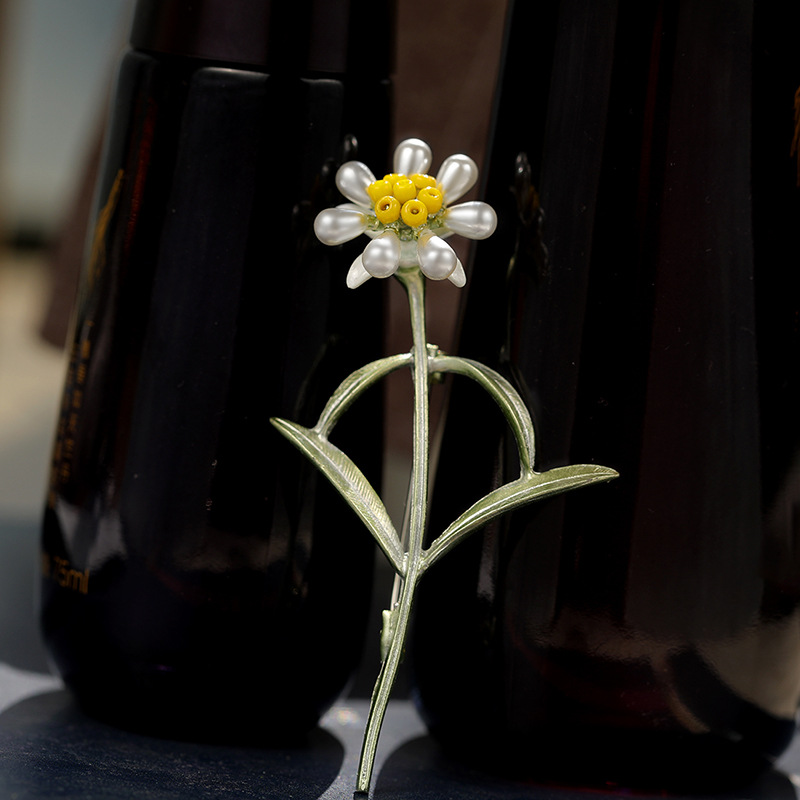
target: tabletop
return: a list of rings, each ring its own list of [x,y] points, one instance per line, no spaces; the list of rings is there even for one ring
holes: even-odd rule
[[[336,800],[353,797],[359,751],[368,705],[365,699],[335,704],[303,746],[280,749],[200,744],[166,740],[123,731],[83,715],[55,677],[0,663],[0,799],[60,798],[71,800],[179,800],[277,798],[288,800]],[[621,792],[591,792],[502,780],[466,766],[448,761],[429,737],[411,702],[403,700],[390,703],[378,752],[371,797],[383,800],[591,800],[599,794],[610,798],[628,796]],[[800,739],[795,742],[773,771],[743,790],[719,796],[724,800],[798,800],[796,773],[800,773]]]
[[[281,749],[223,746],[172,741],[126,732],[85,716],[49,670],[36,623],[34,588],[37,579],[38,521],[0,519],[0,560],[5,578],[0,582],[0,800],[183,800],[273,798],[284,800],[352,800],[368,702],[364,699],[348,699],[332,707],[303,747]],[[381,736],[370,797],[380,800],[595,800],[598,795],[630,799],[630,793],[583,791],[497,779],[467,765],[453,763],[444,757],[408,700],[391,701]],[[800,800],[800,740],[799,736],[774,769],[753,785],[718,797],[722,800]]]

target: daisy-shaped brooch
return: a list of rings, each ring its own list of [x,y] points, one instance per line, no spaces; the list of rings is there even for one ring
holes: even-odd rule
[[[360,518],[385,555],[397,576],[390,607],[383,612],[381,667],[372,696],[357,774],[356,792],[368,793],[381,726],[405,647],[417,585],[430,567],[469,535],[507,511],[551,495],[615,477],[616,471],[597,465],[570,465],[541,472],[534,471],[534,424],[517,390],[502,375],[470,359],[448,356],[426,340],[425,279],[448,280],[460,287],[467,282],[463,266],[444,238],[454,233],[473,239],[485,239],[495,230],[497,219],[492,207],[480,201],[451,205],[474,185],[479,171],[470,157],[455,154],[444,161],[434,178],[427,174],[432,154],[427,144],[415,138],[401,142],[394,154],[394,171],[378,180],[362,162],[346,162],[337,172],[337,186],[350,202],[321,212],[315,220],[315,233],[324,244],[338,245],[364,234],[372,239],[348,270],[347,285],[354,289],[371,277],[396,277],[406,290],[409,302],[413,350],[368,363],[345,378],[330,398],[313,429],[273,417],[272,424],[316,465]],[[520,461],[520,478],[500,486],[470,506],[425,548],[430,443],[429,394],[434,375],[454,373],[477,382],[496,402],[516,440]],[[328,439],[333,427],[358,397],[379,380],[398,369],[410,369],[414,383],[413,452],[406,517],[399,533],[382,501],[356,464]]]
[[[314,227],[317,237],[327,245],[339,245],[364,233],[371,239],[360,256],[355,259],[347,275],[347,285],[354,289],[371,277],[387,278],[401,269],[418,267],[426,277],[435,280],[447,279],[460,288],[466,283],[465,271],[455,252],[445,240],[452,233],[471,239],[485,239],[494,232],[497,221],[494,210],[484,202],[474,201],[451,205],[473,187],[478,177],[478,167],[470,157],[460,154],[450,156],[441,165],[435,177],[428,174],[432,158],[431,149],[423,140],[411,138],[400,143],[394,152],[393,171],[378,180],[366,164],[353,160],[342,165],[336,175],[337,188],[350,202],[322,211],[316,218]]]

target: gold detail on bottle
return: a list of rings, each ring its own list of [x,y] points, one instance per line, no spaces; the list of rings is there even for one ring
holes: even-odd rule
[[[57,488],[68,481],[71,475],[81,409],[84,401],[84,387],[88,377],[88,365],[92,352],[91,336],[94,323],[89,319],[83,324],[80,336],[74,343],[71,349],[61,409],[56,431],[56,441],[53,454],[48,502],[51,507],[55,505]]]
[[[44,578],[51,580],[63,588],[72,590],[84,594],[88,594],[89,578],[89,570],[80,571],[70,565],[67,559],[57,556],[51,556],[44,551],[41,555],[41,571]]]
[[[61,410],[56,432],[56,442],[52,460],[48,501],[49,507],[55,507],[57,488],[68,482],[71,476],[81,409],[84,403],[84,387],[88,379],[89,364],[92,353],[92,335],[94,322],[90,319],[84,319],[79,325],[70,353]],[[119,200],[124,172],[121,168],[116,175],[105,204],[97,215],[87,267],[86,277],[88,286],[92,286],[106,266],[106,239],[111,221]]]
[[[106,234],[118,200],[124,171],[120,169],[117,173],[106,203],[99,212],[95,226],[89,258],[87,277],[89,286],[91,286],[104,268],[106,260]]]

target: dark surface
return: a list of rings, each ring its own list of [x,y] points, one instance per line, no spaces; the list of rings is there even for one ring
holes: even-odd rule
[[[133,798],[247,798],[279,796],[318,799],[337,777],[343,761],[343,744],[334,736],[320,729],[312,733],[305,748],[271,750],[245,747],[218,747],[181,743],[129,734],[87,718],[78,711],[65,691],[56,691],[23,700],[0,717],[0,787],[4,797],[35,797],[39,796]]]
[[[0,714],[0,797],[21,800],[32,798],[141,798],[146,800],[220,798],[291,798],[295,800],[333,800],[352,797],[360,742],[367,709],[366,701],[335,707],[303,745],[292,748],[231,747],[179,742],[128,733],[88,718],[79,711],[65,691],[49,691],[21,700]],[[391,703],[384,727],[372,794],[384,800],[441,800],[448,797],[463,800],[544,800],[548,798],[586,798],[600,794],[618,798],[629,792],[583,792],[578,789],[530,784],[495,778],[472,767],[446,760],[427,736],[409,702]],[[797,793],[787,774],[774,771],[744,790],[716,796],[738,800],[795,800]],[[800,753],[790,752],[788,764],[800,764]]]
[[[38,525],[35,520],[0,521],[0,559],[8,579],[0,585],[0,799],[25,800],[40,798],[181,800],[185,798],[278,798],[334,800],[352,797],[358,757],[368,701],[358,700],[335,706],[304,744],[295,748],[238,747],[180,742],[130,733],[89,718],[78,709],[66,691],[48,687],[44,653],[36,623],[34,598]],[[383,729],[373,783],[374,795],[383,800],[441,800],[446,797],[461,800],[544,800],[548,798],[591,798],[599,793],[501,780],[470,766],[447,760],[427,734],[410,702],[391,702]],[[800,771],[800,743],[797,739],[777,767],[754,786],[719,797],[741,800],[796,800],[797,793],[788,775]],[[621,792],[608,792],[609,798],[629,795]]]

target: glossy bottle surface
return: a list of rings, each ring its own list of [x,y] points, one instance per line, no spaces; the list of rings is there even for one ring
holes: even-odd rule
[[[421,586],[415,624],[414,671],[420,707],[432,731],[451,751],[483,760],[493,768],[546,780],[644,788],[718,788],[750,778],[782,751],[792,736],[800,686],[800,564],[797,557],[797,457],[800,440],[800,274],[789,258],[800,222],[797,158],[792,156],[794,94],[800,84],[800,60],[789,33],[797,18],[752,2],[605,3],[514,3],[486,191],[501,220],[496,236],[478,246],[463,319],[460,353],[497,367],[517,384],[532,409],[537,428],[537,469],[587,461],[616,468],[620,478],[515,512],[464,543],[433,568]],[[518,474],[514,445],[491,401],[471,385],[453,383],[434,490],[433,536],[483,493]]]
[[[349,372],[381,353],[381,295],[353,294],[312,231],[317,211],[340,201],[333,178],[339,160],[356,156],[381,163],[388,153],[388,87],[377,74],[353,80],[334,75],[308,77],[133,50],[122,60],[99,186],[95,226],[82,284],[43,532],[43,630],[55,665],[84,706],[106,718],[153,732],[202,738],[292,738],[309,729],[342,691],[358,663],[370,599],[373,549],[370,538],[338,497],[270,426],[269,416],[281,415],[312,426],[329,395]],[[343,421],[332,437],[375,482],[379,479],[381,408],[377,393]]]

